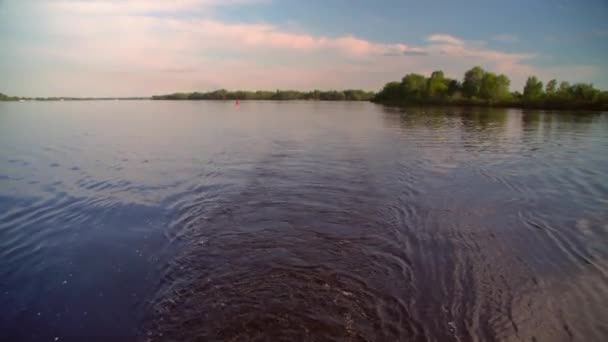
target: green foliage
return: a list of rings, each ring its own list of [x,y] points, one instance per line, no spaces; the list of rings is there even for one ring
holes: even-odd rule
[[[351,89],[340,91],[333,90],[327,91],[315,90],[307,92],[292,90],[260,91],[231,91],[220,89],[208,92],[177,93],[165,95],[153,96],[154,100],[280,100],[361,101],[372,101],[380,103],[403,104],[430,104],[500,106],[513,106],[531,108],[562,109],[593,109],[608,110],[608,92],[596,89],[592,84],[582,83],[571,84],[564,81],[560,83],[554,79],[550,80],[543,89],[543,83],[533,75],[528,78],[522,93],[518,91],[509,92],[510,80],[506,75],[488,72],[477,66],[465,72],[462,83],[457,80],[447,78],[441,70],[434,71],[428,78],[421,74],[411,73],[404,76],[400,82],[389,82],[376,94],[362,90]],[[21,98],[0,93],[0,101],[36,100],[41,101],[76,100],[113,100],[116,98],[73,98],[69,97],[35,98]]]
[[[502,74],[498,76],[491,72],[487,72],[483,74],[480,90],[480,98],[490,101],[499,101],[507,99],[509,96],[509,89],[510,81],[507,76],[503,75]]]
[[[497,75],[492,72],[487,72],[480,67],[475,67],[465,72],[462,83],[445,77],[443,71],[434,71],[429,78],[419,74],[412,73],[405,76],[401,82],[390,82],[373,98],[373,102],[399,104],[430,104],[500,106],[514,106],[536,108],[559,109],[599,109],[608,110],[608,92],[603,92],[595,88],[590,84],[579,83],[571,85],[567,82],[558,83],[557,79],[549,81],[544,90],[542,82],[533,76],[529,77],[523,90],[523,94],[517,91],[511,93],[509,89],[510,81],[506,75]]]
[[[570,93],[574,101],[585,102],[590,102],[594,100],[600,93],[600,91],[594,88],[592,84],[577,83],[570,87]]]
[[[426,96],[432,98],[442,98],[446,96],[448,91],[449,83],[450,85],[450,80],[445,78],[443,71],[434,71],[431,75],[427,82],[427,87]]]
[[[276,100],[280,101],[293,100],[311,100],[334,101],[368,101],[374,97],[374,93],[361,90],[327,91],[316,90],[309,92],[304,92],[293,90],[259,91],[228,91],[224,89],[220,89],[204,93],[199,92],[187,93],[178,93],[163,95],[153,96],[152,99],[159,100],[255,100]]]
[[[483,77],[485,72],[480,66],[476,66],[469,70],[465,73],[464,80],[462,86],[463,93],[466,97],[471,98],[476,97],[480,97],[481,88]]]
[[[407,74],[402,80],[401,84],[403,91],[403,95],[407,98],[414,100],[418,100],[424,98],[426,92],[427,86],[427,82],[426,78],[422,75],[418,74]]]
[[[384,87],[376,96],[373,100],[380,102],[391,102],[405,98],[402,84],[398,82],[388,82]]]
[[[495,91],[495,95],[494,99],[499,101],[502,100],[508,100],[510,97],[510,93],[509,89],[510,85],[510,80],[506,75],[502,74],[497,77],[497,87]]]
[[[375,95],[371,92],[368,92],[361,90],[344,90],[345,100],[350,101],[368,101]]]
[[[461,93],[462,91],[462,87],[461,83],[457,80],[451,80],[448,82],[448,86],[447,95],[451,97]]]
[[[13,96],[9,96],[2,93],[0,93],[0,101],[17,101],[20,99],[17,97]]]
[[[555,94],[557,86],[557,82],[555,79],[551,79],[546,85],[545,92],[547,96],[551,96]]]
[[[524,87],[523,98],[526,101],[534,101],[539,100],[544,96],[543,87],[543,83],[534,76],[529,76]]]

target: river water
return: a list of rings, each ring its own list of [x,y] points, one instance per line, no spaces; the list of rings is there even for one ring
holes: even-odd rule
[[[368,103],[324,102],[226,102],[96,101],[88,102],[0,103],[0,341],[150,340],[250,341],[606,341],[608,332],[608,113],[543,112],[505,109],[424,108],[392,109]]]

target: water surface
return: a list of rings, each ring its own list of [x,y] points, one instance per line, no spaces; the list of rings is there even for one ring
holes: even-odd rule
[[[0,103],[0,340],[39,341],[80,341],[84,339],[241,341],[256,340],[361,341],[571,341],[604,341],[608,336],[608,144],[608,114],[484,109],[440,108],[391,109],[367,103],[269,102],[242,102],[238,108],[231,102],[102,101],[98,102]]]

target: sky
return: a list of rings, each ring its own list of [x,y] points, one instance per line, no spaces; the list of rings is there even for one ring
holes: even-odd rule
[[[294,89],[301,90],[358,88],[377,91],[387,82],[401,79],[407,72],[429,74],[435,70],[443,70],[447,76],[460,79],[466,70],[476,65],[511,77],[511,90],[521,90],[528,75],[535,75],[545,82],[551,79],[592,83],[602,89],[608,89],[608,0],[512,0],[508,1],[478,0],[445,1],[429,0],[165,0],[0,0],[0,92],[20,96],[144,96],[177,92],[206,91],[220,88],[254,90]]]

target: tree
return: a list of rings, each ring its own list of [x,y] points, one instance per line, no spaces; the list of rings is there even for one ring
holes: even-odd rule
[[[368,92],[361,90],[344,90],[345,100],[354,101],[365,101],[369,100],[373,97],[374,93]]]
[[[510,92],[510,80],[506,75],[487,72],[477,65],[466,72],[462,83],[445,77],[442,71],[435,71],[427,78],[422,75],[413,73],[405,75],[400,83],[392,82],[388,84],[372,100],[377,102],[410,103],[434,103],[473,105],[510,105],[526,107],[541,107],[549,109],[593,109],[608,110],[608,92],[598,90],[591,84],[579,83],[571,85],[567,82],[561,82],[558,87],[558,80],[552,79],[543,88],[543,83],[535,76],[528,77],[522,94],[518,91]],[[359,99],[358,95],[345,92],[346,99]]]
[[[545,93],[550,96],[554,95],[556,91],[557,85],[557,81],[554,79],[552,79],[546,84]]]
[[[462,87],[459,81],[457,80],[450,80],[448,84],[448,88],[447,93],[450,97],[454,96],[459,92],[461,91],[461,87]]]
[[[340,91],[324,91],[326,92],[321,92],[320,97],[321,100],[336,101],[338,101],[345,100],[345,96],[344,92]]]
[[[431,75],[427,82],[426,96],[430,98],[440,97],[444,97],[446,95],[448,88],[448,84],[449,80],[445,79],[443,71],[434,71]]]
[[[406,99],[423,99],[426,92],[426,88],[427,84],[426,79],[423,75],[413,73],[405,76],[402,80],[402,85],[404,93]]]
[[[494,99],[495,88],[496,89],[497,78],[496,74],[491,72],[487,72],[483,74],[480,86],[479,93],[479,97],[488,100]]]
[[[599,90],[595,89],[592,84],[577,83],[570,87],[570,94],[575,101],[590,102],[594,100],[599,94]]]
[[[0,101],[15,101],[19,100],[19,98],[14,96],[9,96],[2,93],[0,93]]]
[[[519,91],[515,91],[510,94],[510,95],[513,99],[517,101],[521,101],[522,97],[522,95]]]
[[[526,84],[524,88],[523,99],[529,101],[533,101],[541,99],[543,95],[543,83],[534,76],[530,76],[527,80]]]
[[[388,82],[384,87],[374,98],[377,101],[389,101],[387,102],[402,100],[404,94],[403,87],[402,83],[398,82]]]
[[[486,72],[483,76],[481,84],[480,93],[480,97],[487,100],[494,101],[498,101],[506,99],[509,95],[509,90],[510,80],[504,75],[497,76],[491,72]]]
[[[479,97],[480,94],[481,84],[485,71],[481,67],[477,66],[465,72],[464,80],[462,86],[463,92],[465,96],[470,98],[475,97]]]
[[[506,75],[502,74],[497,77],[496,99],[497,100],[504,100],[510,98],[510,89],[509,91],[510,84],[510,80]]]

